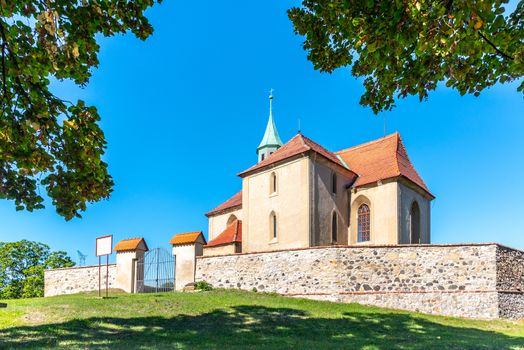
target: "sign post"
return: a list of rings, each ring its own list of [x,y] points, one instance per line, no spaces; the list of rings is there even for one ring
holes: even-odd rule
[[[105,255],[106,257],[106,297],[108,297],[108,277],[109,273],[108,262],[109,257],[112,253],[112,243],[113,235],[108,235],[96,238],[96,255],[99,260],[99,292],[98,294],[101,298],[101,257]]]

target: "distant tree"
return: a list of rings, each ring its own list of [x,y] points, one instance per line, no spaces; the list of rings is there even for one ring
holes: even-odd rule
[[[0,299],[26,298],[43,296],[44,286],[44,270],[49,269],[74,266],[75,264],[69,256],[63,251],[51,252],[49,247],[42,243],[24,240],[11,243],[0,242]]]
[[[396,98],[403,98],[409,95],[418,95],[421,101],[427,99],[429,91],[436,89],[439,82],[445,82],[446,86],[456,89],[463,95],[469,93],[478,96],[483,89],[492,85],[522,79],[524,72],[524,1],[519,1],[514,13],[507,13],[504,6],[509,0],[364,0],[360,1],[324,0],[302,0],[302,7],[291,8],[288,13],[297,33],[305,36],[304,48],[308,53],[308,58],[318,70],[330,73],[341,67],[351,67],[352,76],[364,78],[365,93],[361,96],[360,104],[371,107],[375,113],[394,108]],[[523,91],[524,85],[522,81],[517,91]]]
[[[83,101],[72,102],[66,101],[55,95],[49,89],[50,81],[68,79],[83,87],[88,83],[93,68],[98,66],[99,46],[96,41],[97,35],[109,36],[130,31],[143,41],[154,31],[144,14],[145,10],[160,0],[52,0],[0,0],[0,199],[14,200],[17,210],[43,208],[43,199],[39,192],[41,186],[45,188],[59,215],[68,220],[86,210],[86,203],[108,198],[113,186],[113,181],[102,158],[106,147],[105,137],[98,124],[100,117],[95,107],[86,105]]]

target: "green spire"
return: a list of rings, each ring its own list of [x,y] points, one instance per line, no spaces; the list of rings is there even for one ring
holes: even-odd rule
[[[257,153],[266,148],[272,148],[271,152],[279,148],[283,144],[278,134],[275,123],[273,117],[272,109],[272,105],[273,95],[272,96],[273,88],[270,91],[269,99],[270,105],[269,118],[265,132],[262,140],[257,149]]]

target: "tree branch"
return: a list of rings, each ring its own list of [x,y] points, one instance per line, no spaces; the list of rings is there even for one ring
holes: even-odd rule
[[[4,44],[14,65],[15,65],[17,70],[19,70],[18,64],[17,63],[16,58],[11,50],[7,44],[7,39],[5,33],[4,22],[0,20],[0,33]],[[29,103],[31,103],[31,100],[29,96],[23,88],[23,85],[20,80],[17,74],[15,73],[14,75],[16,82]]]
[[[478,33],[483,40],[487,43],[495,50],[497,54],[507,59],[514,60],[514,58],[497,48],[497,46],[491,42],[488,38],[483,35],[482,32],[478,31]]]
[[[3,27],[1,23],[0,24],[0,29],[2,33],[2,80],[3,84],[2,105],[2,115],[3,113],[6,105],[9,103],[10,99],[8,93],[7,87],[7,83],[6,78],[7,80],[6,69],[5,55],[6,43],[4,37],[5,37]]]

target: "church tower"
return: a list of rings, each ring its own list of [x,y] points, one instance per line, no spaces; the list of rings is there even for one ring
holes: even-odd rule
[[[272,109],[272,105],[273,95],[272,94],[273,90],[271,88],[269,98],[269,118],[265,132],[262,140],[257,149],[258,161],[259,163],[265,159],[275,151],[282,146],[282,142],[278,134],[275,123],[273,117]]]

